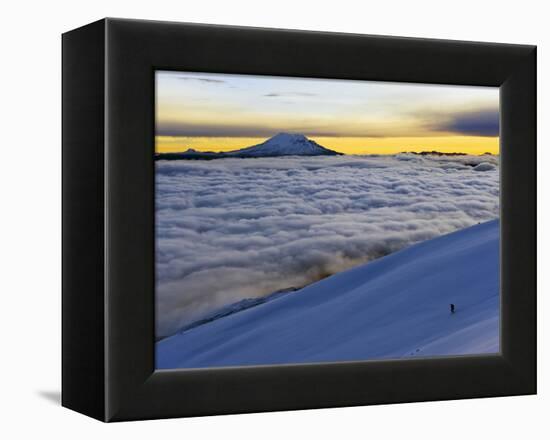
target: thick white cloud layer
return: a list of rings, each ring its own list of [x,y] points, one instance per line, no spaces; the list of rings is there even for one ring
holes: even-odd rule
[[[302,286],[332,274],[390,253],[411,244],[497,217],[499,213],[499,181],[498,158],[485,156],[430,157],[403,154],[395,156],[363,157],[351,156],[300,158],[223,159],[210,161],[157,161],[156,225],[157,239],[156,272],[157,336],[162,337],[173,333],[186,324],[224,305],[246,298],[262,296],[284,288]]]

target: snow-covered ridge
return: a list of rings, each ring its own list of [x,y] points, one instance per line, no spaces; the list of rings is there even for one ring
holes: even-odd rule
[[[366,264],[337,274],[289,294],[204,324],[164,339],[156,344],[156,362],[159,369],[343,361],[463,354],[499,353],[499,222],[494,220],[426,241]],[[450,314],[449,303],[456,304],[456,313]]]
[[[300,289],[291,287],[289,288],[280,290],[265,296],[253,298],[247,298],[225,306],[218,309],[212,313],[206,314],[201,318],[188,324],[181,328],[177,333],[180,334],[189,330],[225,317],[268,302]]]

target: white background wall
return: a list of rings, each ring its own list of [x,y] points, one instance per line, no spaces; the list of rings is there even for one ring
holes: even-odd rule
[[[550,247],[549,234],[543,224],[548,220],[547,195],[550,188],[550,176],[542,167],[549,162],[549,61],[546,51],[549,44],[548,15],[542,1],[505,2],[501,1],[366,1],[229,0],[176,1],[59,1],[52,1],[4,2],[1,7],[1,88],[0,103],[2,134],[0,166],[1,215],[0,335],[1,341],[0,438],[144,438],[259,438],[280,440],[286,438],[406,438],[450,439],[507,437],[514,438],[548,438],[549,378],[549,310],[546,248]],[[58,403],[60,387],[60,232],[61,33],[105,16],[379,34],[535,44],[539,46],[539,337],[539,396],[425,403],[141,422],[105,425],[60,407]]]

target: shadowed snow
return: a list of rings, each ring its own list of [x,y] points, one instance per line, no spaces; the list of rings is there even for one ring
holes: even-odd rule
[[[499,223],[494,220],[421,243],[388,256],[335,275],[298,291],[174,335],[157,343],[156,368],[184,368],[314,362],[346,361],[448,355],[499,353]],[[455,313],[450,312],[450,303],[455,304]]]

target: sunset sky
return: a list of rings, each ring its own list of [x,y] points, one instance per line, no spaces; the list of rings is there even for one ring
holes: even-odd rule
[[[328,148],[348,154],[393,154],[398,152],[432,150],[478,154],[499,152],[499,88],[486,87],[424,85],[401,83],[291,78],[283,77],[156,71],[156,152],[177,152],[191,148],[201,151],[227,151],[255,145],[280,132],[300,133]]]

